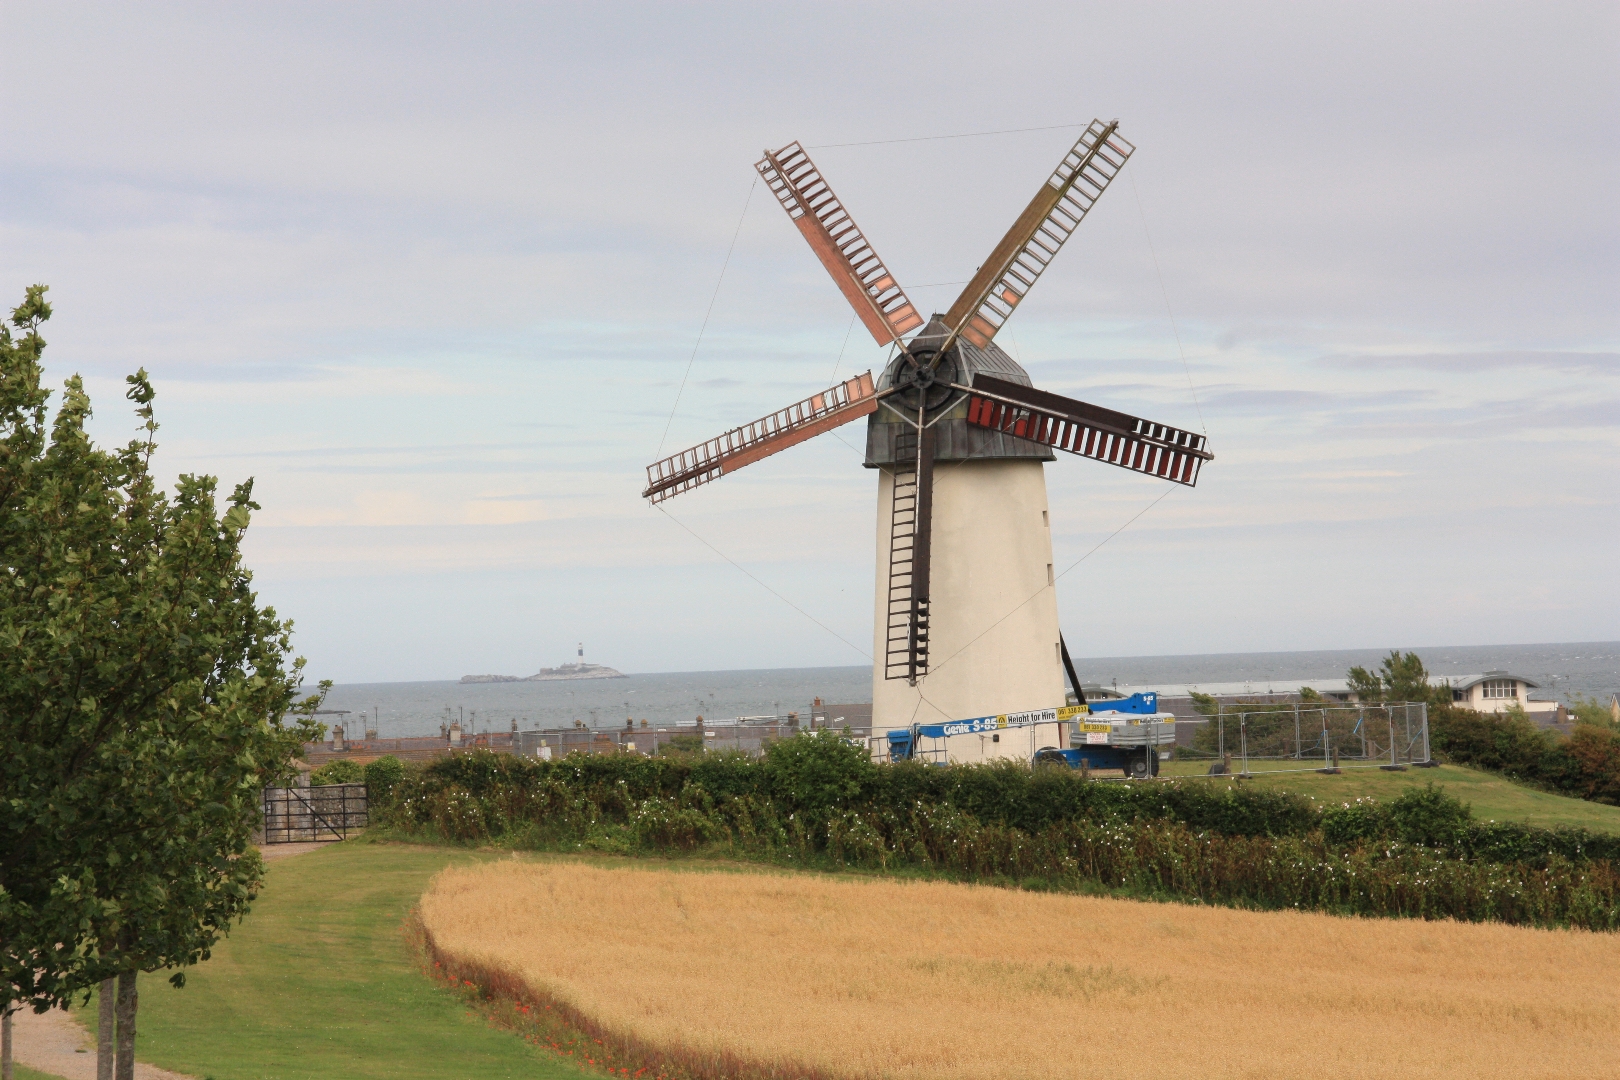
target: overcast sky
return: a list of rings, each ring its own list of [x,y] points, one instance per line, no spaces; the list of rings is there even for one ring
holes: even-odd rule
[[[121,377],[143,364],[157,383],[163,470],[255,479],[259,511],[246,544],[263,600],[294,620],[311,675],[346,682],[528,673],[586,643],[588,657],[633,672],[857,663],[870,651],[876,489],[855,424],[667,503],[668,517],[639,500],[646,462],[795,401],[884,359],[752,169],[762,148],[804,142],[920,309],[943,310],[1068,147],[1091,118],[1117,119],[1139,151],[998,339],[1046,389],[1208,432],[1216,459],[1186,491],[1072,457],[1047,466],[1064,630],[1077,656],[1620,639],[1620,304],[1620,9],[1613,4],[423,5],[392,4],[8,5],[0,79],[0,285],[13,305],[32,281],[51,285],[48,377],[87,376],[104,440],[133,433]]]

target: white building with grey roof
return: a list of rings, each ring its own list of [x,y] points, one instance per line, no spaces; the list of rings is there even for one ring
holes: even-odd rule
[[[1503,670],[1493,670],[1460,677],[1448,677],[1454,703],[1481,712],[1503,712],[1516,704],[1530,714],[1557,713],[1558,705],[1556,701],[1530,700],[1529,691],[1539,687],[1539,683],[1526,677]]]

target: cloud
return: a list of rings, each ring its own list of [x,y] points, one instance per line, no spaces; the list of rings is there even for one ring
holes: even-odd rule
[[[1099,376],[1127,372],[1133,375],[1159,375],[1185,378],[1189,372],[1204,375],[1228,371],[1230,366],[1225,362],[1213,362],[1198,358],[1181,359],[1132,356],[1115,356],[1104,358],[1077,358],[1032,360],[1022,364],[1034,379],[1071,379],[1080,374],[1095,374]]]
[[[1612,3],[1455,9],[1440,5],[1075,4],[879,6],[812,16],[767,5],[493,5],[462,10],[406,1],[379,6],[104,8],[92,19],[56,4],[9,11],[0,136],[0,280],[53,285],[47,376],[91,375],[101,430],[128,436],[120,376],[144,364],[159,388],[163,470],[254,471],[269,527],[256,529],[262,583],[310,605],[316,672],[413,673],[397,656],[441,654],[482,633],[457,576],[531,573],[521,619],[636,635],[640,670],[664,670],[710,648],[709,668],[812,662],[822,645],[750,598],[758,587],[641,504],[645,462],[759,417],[886,359],[752,169],[762,145],[868,143],[813,151],[842,200],[924,313],[947,304],[1072,144],[1072,130],[905,143],[895,139],[1119,118],[1138,150],[998,338],[1044,388],[1184,426],[1207,424],[1218,460],[1149,516],[1176,524],[1137,549],[1128,531],[1069,579],[1077,598],[1107,592],[1116,610],[1197,613],[1200,618],[1093,623],[1099,638],[1198,651],[1316,640],[1412,620],[1431,641],[1473,634],[1491,612],[1452,603],[1462,580],[1558,579],[1570,626],[1612,621],[1616,337],[1620,220],[1613,212],[1620,14]],[[791,449],[671,505],[736,559],[768,560],[784,593],[825,599],[838,626],[870,624],[876,501],[855,426]],[[1053,519],[1113,528],[1161,492],[1152,479],[1072,461],[1047,470]],[[383,567],[421,604],[395,639],[376,640],[349,595]],[[1412,569],[1375,613],[1350,580],[1398,558]],[[1508,167],[1503,133],[1535,131],[1535,164]],[[694,606],[714,608],[715,641],[682,633]],[[1331,598],[1330,610],[1280,603],[1281,594]],[[508,609],[510,590],[490,583],[481,604]],[[938,79],[941,56],[975,57]],[[1109,41],[1074,64],[1075,41]]]
[[[1406,354],[1343,354],[1324,357],[1321,362],[1327,366],[1352,370],[1415,370],[1448,373],[1467,373],[1511,369],[1554,372],[1568,374],[1620,377],[1620,352],[1520,351],[1478,352]]]
[[[1358,413],[1423,407],[1437,396],[1430,390],[1396,390],[1345,392],[1329,389],[1283,388],[1264,388],[1219,386],[1204,388],[1201,394],[1202,405],[1210,412],[1228,412],[1238,414],[1274,416],[1291,414],[1332,412],[1336,417]]]

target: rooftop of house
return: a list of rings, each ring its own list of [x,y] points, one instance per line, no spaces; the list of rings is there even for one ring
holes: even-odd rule
[[[1448,682],[1454,690],[1467,690],[1487,680],[1511,680],[1521,683],[1530,688],[1539,688],[1539,683],[1524,676],[1514,674],[1504,670],[1493,670],[1459,677],[1450,677],[1442,678],[1431,675],[1430,682],[1437,685]]]

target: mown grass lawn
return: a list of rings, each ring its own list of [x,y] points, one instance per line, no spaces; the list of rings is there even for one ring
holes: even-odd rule
[[[61,1080],[54,1075],[41,1072],[20,1064],[13,1064],[14,1080]]]
[[[1367,796],[1391,800],[1406,790],[1433,782],[1472,807],[1475,819],[1524,822],[1539,826],[1580,826],[1596,831],[1620,833],[1620,809],[1536,790],[1485,771],[1454,765],[1394,772],[1348,767],[1336,776],[1309,772],[1276,772],[1277,768],[1301,768],[1301,763],[1253,762],[1254,784],[1300,793],[1324,801],[1341,802]],[[1186,775],[1204,774],[1208,762],[1167,762],[1163,773]],[[1213,778],[1201,782],[1232,784],[1236,780]],[[1234,760],[1233,769],[1242,767]]]
[[[402,920],[440,869],[496,856],[471,852],[351,841],[269,863],[266,887],[250,913],[209,960],[189,970],[186,988],[174,991],[162,974],[141,977],[138,1058],[177,1071],[216,1080],[473,1080],[574,1078],[586,1075],[494,1027],[418,971],[401,930]]]

